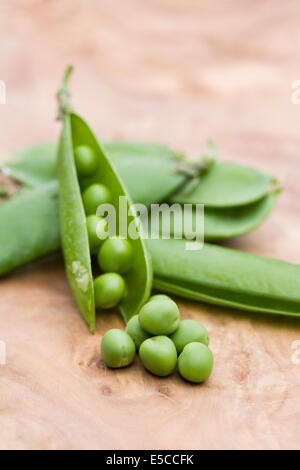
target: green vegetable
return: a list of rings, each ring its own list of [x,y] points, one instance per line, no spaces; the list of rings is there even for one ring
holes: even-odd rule
[[[194,251],[186,251],[184,240],[147,240],[151,252],[155,277],[154,286],[165,293],[173,294],[199,301],[250,311],[300,316],[300,266],[239,251],[213,245],[205,244],[202,250]]]
[[[97,277],[94,282],[95,302],[97,308],[108,309],[112,308],[118,305],[119,303],[124,297],[126,293],[126,285],[124,281],[123,277],[116,273],[112,273],[103,274]]]
[[[101,244],[107,235],[108,231],[108,225],[107,221],[103,217],[99,217],[95,215],[89,215],[86,220],[87,226],[88,235],[90,250],[92,254],[96,254]]]
[[[96,171],[98,164],[98,160],[95,154],[91,148],[87,146],[83,145],[75,148],[74,153],[75,163],[77,171],[79,177],[84,177],[92,175]]]
[[[199,383],[203,382],[208,379],[211,374],[213,367],[214,362],[213,355],[210,349],[205,345],[199,342],[193,342],[186,345],[183,350],[178,359],[178,370],[181,376],[185,379],[191,382],[195,383]]]
[[[210,170],[201,175],[198,179],[193,181],[185,186],[182,190],[176,193],[171,199],[172,202],[178,202],[184,204],[190,203],[194,204],[199,203],[204,204],[209,208],[227,208],[241,206],[251,204],[261,199],[267,195],[274,184],[277,183],[276,179],[251,168],[228,162],[221,162],[213,165]]]
[[[151,335],[146,332],[140,325],[139,318],[138,320],[138,315],[134,315],[128,322],[126,327],[126,331],[130,336],[133,340],[135,344],[137,351],[142,343],[142,342],[151,337]]]
[[[107,366],[111,368],[118,368],[125,367],[129,365],[133,362],[135,355],[135,346],[133,341],[129,335],[125,332],[119,329],[111,329],[105,333],[102,339],[101,348],[101,353],[102,359]]]
[[[139,321],[142,328],[147,332],[154,335],[168,335],[175,331],[179,324],[180,320],[180,313],[177,304],[173,300],[166,296],[155,296],[142,307],[139,313]]]
[[[27,189],[23,189],[13,197],[5,201],[0,204],[0,275],[5,274],[21,266],[58,251],[60,247],[60,235],[59,230],[57,184],[55,181],[48,185],[38,187],[32,190]]]
[[[125,209],[129,210],[131,203],[123,184],[113,165],[106,156],[87,124],[77,115],[70,111],[68,103],[68,92],[67,85],[72,68],[68,68],[63,83],[58,94],[59,101],[61,105],[60,114],[64,124],[58,151],[58,174],[60,193],[60,228],[67,275],[76,301],[81,312],[88,324],[91,331],[94,331],[95,323],[95,311],[94,288],[91,265],[91,257],[88,234],[81,191],[100,184],[109,189],[117,216],[119,216],[119,203],[121,195],[125,201]],[[131,269],[125,274],[126,294],[121,300],[120,309],[126,321],[132,316],[137,313],[148,298],[151,290],[152,280],[152,269],[147,247],[143,239],[139,237],[130,240],[133,252],[133,263]],[[74,149],[82,146],[88,146],[98,158],[97,170],[91,177],[78,180],[74,156]],[[107,308],[113,301],[105,297],[106,292],[102,284],[98,285],[100,281],[96,281],[97,290],[96,301],[97,306],[103,305]],[[125,227],[119,227],[119,230],[126,230],[127,236],[129,225],[134,225],[138,230],[138,222],[134,216],[129,216]],[[95,204],[95,200],[99,201],[92,190],[92,195],[83,196],[89,213],[91,203]]]
[[[112,196],[110,191],[107,186],[102,184],[96,183],[87,187],[83,193],[82,197],[83,201],[84,208],[87,215],[96,214],[98,206],[112,202]]]
[[[177,360],[177,354],[175,346],[173,342],[166,336],[155,336],[145,340],[141,345],[139,351],[139,356],[144,367],[150,372],[155,375],[163,377],[164,376],[170,375],[176,366]]]
[[[99,251],[98,258],[98,263],[100,268],[105,272],[116,272],[121,274],[127,272],[131,268],[133,261],[133,252],[131,244],[127,239],[123,239],[116,237],[105,240]]]
[[[207,330],[200,322],[192,319],[186,319],[181,321],[178,327],[175,331],[170,337],[174,343],[176,347],[178,354],[180,354],[185,346],[190,343],[195,342],[199,342],[205,344],[207,347],[209,343],[209,338]]]

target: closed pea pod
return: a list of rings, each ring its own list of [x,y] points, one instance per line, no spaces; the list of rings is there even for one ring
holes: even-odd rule
[[[103,200],[99,200],[97,191],[95,203],[93,190],[85,202],[88,216],[97,203],[111,202],[118,219],[120,209],[120,195],[125,203],[124,210],[128,213],[131,202],[121,180],[111,162],[106,156],[92,132],[83,119],[72,112],[66,104],[68,95],[67,83],[71,70],[69,68],[58,96],[62,104],[61,114],[64,124],[58,152],[58,174],[60,193],[60,215],[62,243],[68,277],[73,293],[79,307],[91,330],[94,331],[95,319],[95,307],[94,286],[91,265],[91,257],[84,205],[81,193],[86,194],[89,188],[97,188],[101,185],[102,192],[105,196]],[[144,241],[139,235],[136,239],[129,239],[133,254],[131,267],[124,275],[124,282],[127,289],[122,288],[120,281],[116,287],[115,276],[113,285],[116,293],[116,297],[121,300],[120,309],[126,321],[136,313],[149,297],[152,283],[152,272],[149,254]],[[77,148],[88,147],[97,159],[97,171],[88,177],[79,178],[76,169],[74,153]],[[114,303],[111,297],[111,279],[107,290],[102,278],[101,282],[96,279],[95,286],[97,292],[96,301],[99,306],[103,305],[106,308]],[[138,224],[134,216],[128,216],[127,221],[121,225],[117,226],[117,230],[122,230],[127,237],[129,224]]]
[[[229,162],[216,162],[209,170],[177,192],[172,196],[171,201],[184,204],[191,203],[193,204],[200,203],[210,208],[228,208],[242,206],[254,203],[267,195],[272,187],[277,183],[276,179],[253,168],[248,167]]]
[[[155,277],[154,286],[163,292],[177,295],[198,301],[250,311],[296,316],[300,316],[300,266],[292,264],[214,245],[205,244],[201,250],[191,251],[185,250],[185,240],[147,240],[151,252]]]

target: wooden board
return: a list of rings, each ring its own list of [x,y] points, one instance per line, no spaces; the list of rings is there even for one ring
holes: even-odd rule
[[[300,106],[291,105],[291,82],[300,78],[298,54],[300,38],[299,22],[300,6],[298,1],[202,0],[123,0],[118,2],[71,0],[46,2],[37,0],[2,0],[0,6],[0,78],[7,84],[7,105],[0,105],[1,162],[18,147],[57,138],[59,127],[55,122],[54,94],[66,65],[72,61],[77,68],[72,85],[75,107],[90,121],[99,137],[161,141],[196,155],[202,151],[208,138],[215,138],[221,158],[256,166],[279,176],[286,187],[275,212],[260,229],[227,244],[236,248],[300,263],[299,232]],[[208,328],[216,362],[213,375],[205,385],[195,386],[183,382],[176,373],[166,379],[155,378],[143,370],[137,358],[132,367],[118,372],[107,370],[101,361],[99,350],[101,337],[108,328],[122,327],[122,321],[116,312],[98,315],[96,335],[89,334],[72,300],[59,256],[17,272],[0,282],[0,340],[7,344],[7,364],[0,366],[0,449],[294,449],[300,447],[300,366],[292,362],[292,343],[300,338],[300,323],[296,320],[244,313],[180,300],[182,317],[200,319]]]

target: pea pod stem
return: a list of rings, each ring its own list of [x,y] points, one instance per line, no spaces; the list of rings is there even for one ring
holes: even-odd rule
[[[57,93],[57,97],[59,105],[58,114],[58,115],[57,119],[62,121],[66,115],[72,111],[72,109],[70,105],[70,95],[68,86],[69,82],[69,80],[73,72],[74,68],[71,64],[67,68],[60,87]]]

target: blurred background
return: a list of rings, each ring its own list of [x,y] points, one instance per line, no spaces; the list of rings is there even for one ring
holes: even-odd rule
[[[300,46],[299,14],[300,5],[298,0],[222,0],[118,0],[2,0],[0,6],[0,80],[5,81],[7,88],[7,105],[0,105],[0,126],[1,138],[0,161],[4,161],[10,153],[23,146],[56,139],[60,128],[55,120],[56,112],[55,93],[67,64],[72,63],[76,68],[71,85],[74,106],[91,124],[100,139],[147,140],[159,141],[195,156],[203,151],[209,138],[214,139],[219,149],[219,158],[257,166],[262,170],[276,173],[287,189],[279,201],[280,212],[276,211],[269,221],[270,239],[278,231],[294,243],[298,233],[285,228],[284,219],[294,214],[298,206],[297,198],[300,145],[299,127],[300,119],[300,106],[291,104],[292,82],[300,77],[300,64],[298,58]],[[286,243],[284,257],[290,260],[295,249],[289,250],[290,243]],[[277,247],[263,247],[267,254],[275,254]],[[247,249],[255,249],[249,234]]]

